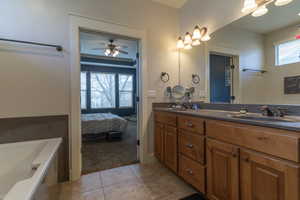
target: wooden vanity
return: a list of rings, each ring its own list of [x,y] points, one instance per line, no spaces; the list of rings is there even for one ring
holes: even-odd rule
[[[205,194],[211,200],[300,200],[300,136],[298,132],[284,130],[243,124],[234,122],[229,122],[218,120],[212,120],[188,115],[169,112],[154,111],[155,131],[155,155],[157,159],[188,183],[192,185],[199,191]]]

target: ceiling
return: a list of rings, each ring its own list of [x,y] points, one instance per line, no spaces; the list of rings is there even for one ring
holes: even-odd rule
[[[85,54],[105,56],[104,51],[104,49],[99,50],[95,50],[95,48],[105,48],[107,43],[108,44],[110,39],[114,39],[114,44],[122,47],[121,49],[128,52],[128,55],[124,54],[119,54],[117,57],[125,58],[134,59],[136,58],[136,54],[138,50],[138,41],[133,39],[121,37],[122,36],[116,36],[108,34],[100,33],[86,32],[82,31],[84,32],[80,32],[80,45],[81,53]]]
[[[250,15],[243,17],[240,19],[232,23],[231,25],[254,32],[262,34],[266,34],[271,32],[288,26],[297,24],[298,22],[300,25],[300,16],[298,15],[300,12],[300,1],[298,0],[294,0],[293,2],[285,6],[281,7],[276,7],[273,3],[267,6],[269,10],[269,12],[265,15],[257,18]]]
[[[180,8],[188,1],[186,0],[151,0],[158,3],[159,3],[175,8]]]

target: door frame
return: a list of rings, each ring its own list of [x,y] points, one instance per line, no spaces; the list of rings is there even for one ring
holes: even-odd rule
[[[147,118],[147,59],[146,45],[147,47],[146,31],[129,27],[129,26],[116,23],[105,20],[97,19],[71,13],[69,14],[70,22],[70,64],[71,62],[70,71],[70,103],[69,137],[70,139],[70,180],[77,180],[81,177],[82,162],[81,147],[82,143],[81,126],[80,88],[80,74],[81,70],[80,61],[80,41],[79,34],[81,29],[107,33],[135,38],[139,41],[139,58],[138,83],[139,87],[138,90],[140,100],[137,106],[138,120],[137,128],[138,132],[138,136],[140,143],[138,150],[140,163],[144,163],[151,159],[147,152],[147,148],[148,140],[146,136],[147,124],[146,120]]]
[[[206,102],[210,103],[210,96],[211,98],[210,91],[210,55],[213,54],[217,54],[229,56],[233,57],[233,63],[236,67],[234,71],[234,93],[236,98],[234,102],[235,103],[240,103],[241,101],[241,91],[240,72],[240,68],[239,63],[240,63],[239,59],[241,54],[239,50],[221,46],[217,46],[207,45],[205,47],[205,56],[206,76],[206,84],[205,88],[206,98]]]

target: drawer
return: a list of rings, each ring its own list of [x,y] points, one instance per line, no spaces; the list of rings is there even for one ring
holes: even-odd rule
[[[230,143],[242,146],[251,149],[262,152],[289,160],[299,162],[299,134],[294,132],[277,129],[254,126],[228,122],[210,120],[206,122],[206,127],[207,135],[210,137]]]
[[[161,123],[166,124],[173,126],[176,126],[177,124],[176,118],[176,114],[169,113],[165,112],[155,112],[154,115],[154,120]]]
[[[200,164],[205,164],[205,140],[203,136],[198,135],[190,133],[186,131],[180,130],[179,133],[179,152],[184,155],[194,160],[195,161],[202,163]]]
[[[199,191],[203,193],[207,192],[206,191],[205,182],[205,167],[198,163],[182,155],[179,155],[179,176],[183,178],[186,182],[192,185]]]
[[[204,135],[204,120],[200,118],[196,117],[184,116],[178,116],[178,127],[185,130],[199,134]]]

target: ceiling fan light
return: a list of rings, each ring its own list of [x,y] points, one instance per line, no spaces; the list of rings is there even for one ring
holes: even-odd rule
[[[184,48],[184,40],[183,42],[182,37],[179,37],[177,43],[177,48],[180,49]]]
[[[275,3],[276,6],[283,6],[288,4],[292,2],[294,0],[276,0]]]
[[[114,51],[112,56],[115,57],[119,54],[119,50],[116,50]]]
[[[184,44],[185,46],[189,44],[190,46],[192,42],[192,37],[190,33],[188,32],[187,32],[184,39]]]
[[[257,8],[258,4],[257,6],[256,0],[244,0],[244,5],[242,11],[243,13],[247,13]]]
[[[190,44],[188,44],[184,46],[185,51],[186,50],[188,50],[192,49],[192,45]]]
[[[192,45],[193,46],[197,46],[201,44],[200,40],[193,40]]]
[[[202,36],[201,33],[199,26],[196,26],[194,29],[192,37],[193,40],[200,40]]]
[[[255,17],[259,17],[265,15],[267,12],[268,14],[268,8],[267,10],[266,5],[264,5],[260,7],[252,13],[252,16]]]
[[[105,51],[105,55],[108,56],[111,54],[111,50],[110,49],[106,49]]]

